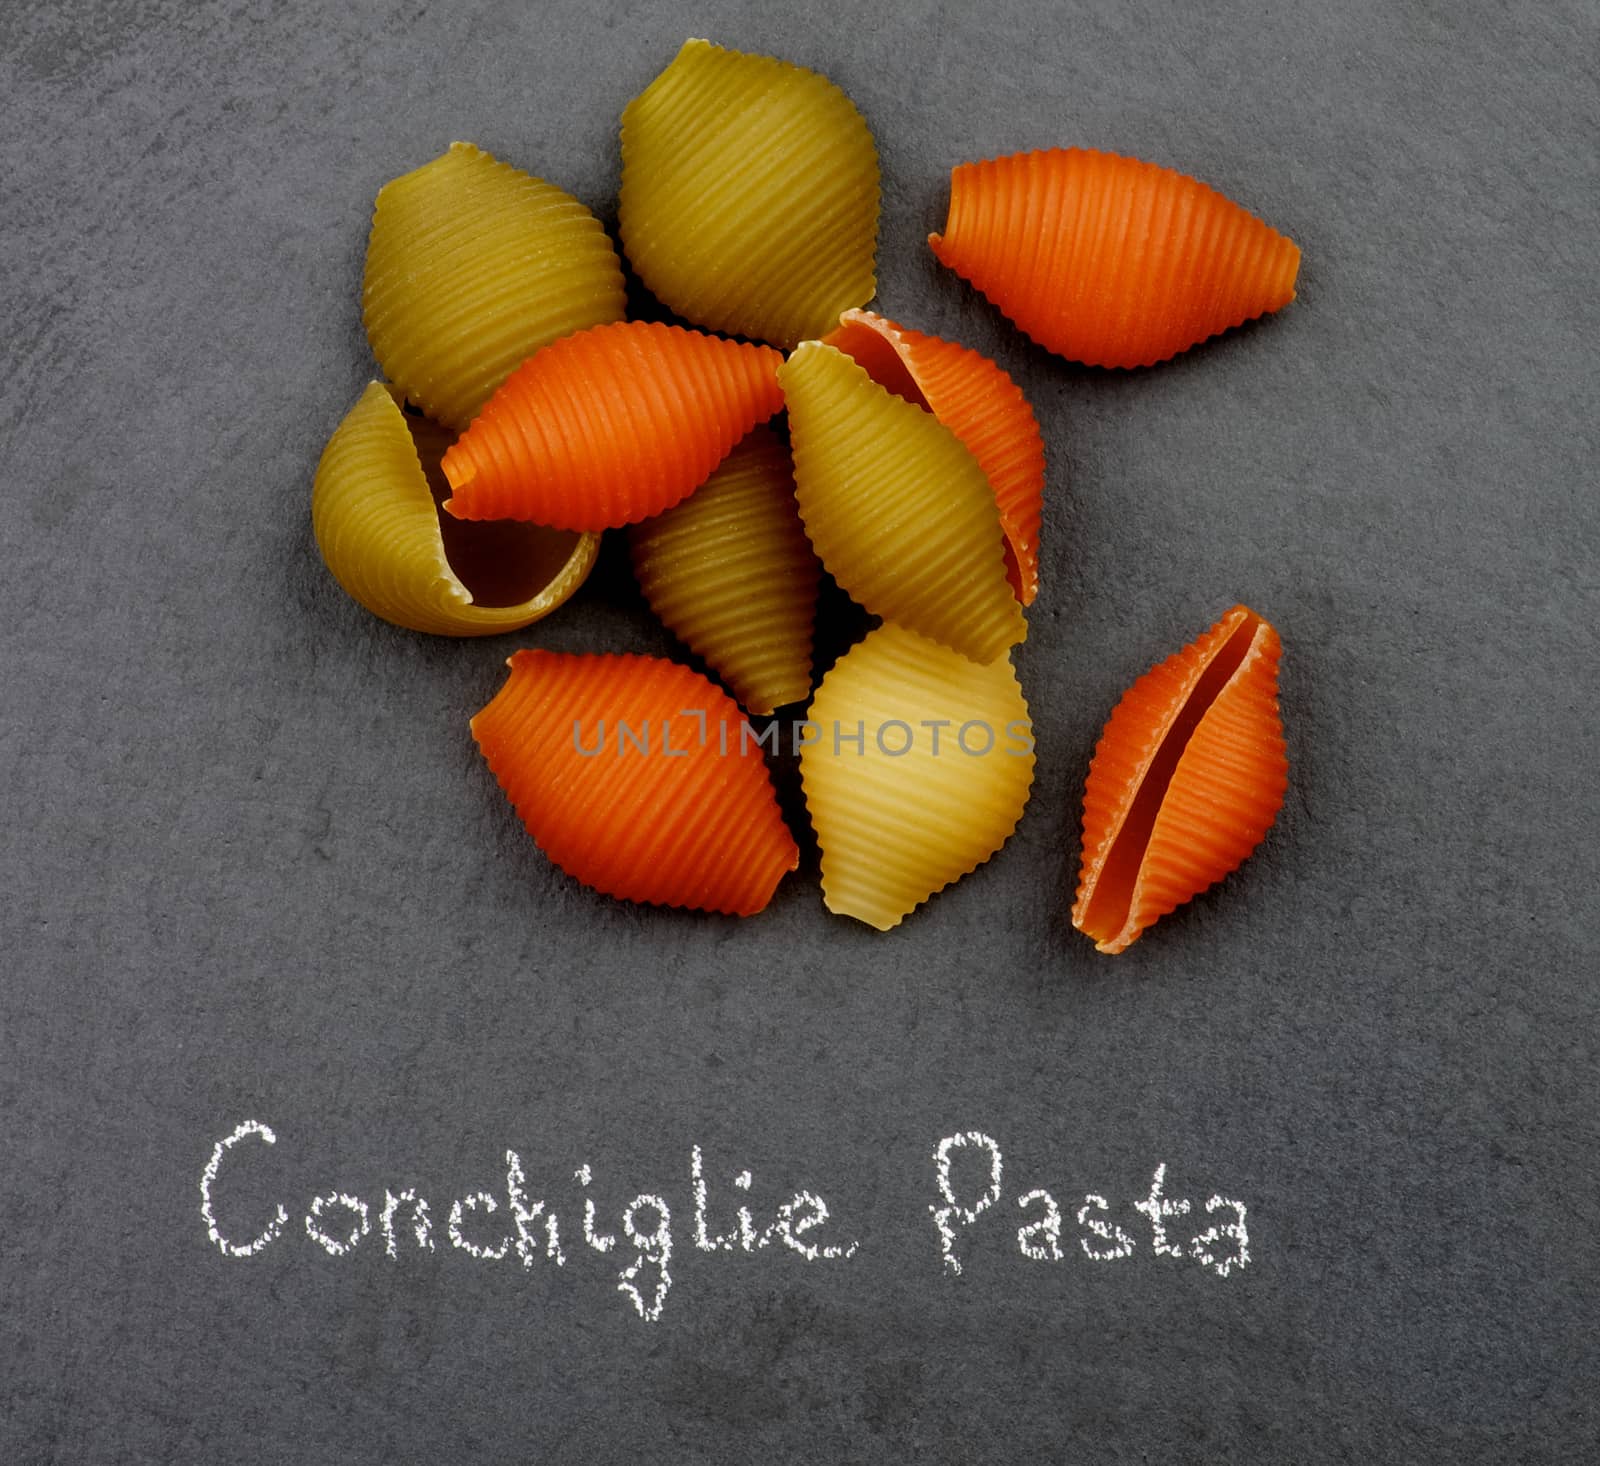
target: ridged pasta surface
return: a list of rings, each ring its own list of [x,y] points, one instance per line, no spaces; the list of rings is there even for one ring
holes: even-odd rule
[[[1130,367],[1154,364],[1229,328],[1282,307],[1293,300],[1300,253],[1291,241],[1210,187],[1171,169],[1109,153],[1072,148],[1043,150],[959,165],[953,170],[949,214],[944,232],[928,239],[938,259],[969,281],[1037,343],[1069,359],[1093,365]]]
[[[824,77],[790,63],[692,39],[622,114],[619,229],[627,257],[648,288],[678,315],[705,327],[789,347],[828,331],[843,309],[865,304],[875,292],[874,264],[879,202],[877,151],[866,123],[848,97]]]
[[[566,337],[530,358],[506,380],[442,461],[453,493],[445,508],[460,519],[513,518],[566,529],[601,530],[641,520],[675,505],[696,488],[749,430],[782,408],[778,351],[663,324],[634,322],[604,325]]]
[[[894,927],[924,900],[982,864],[1005,843],[1021,818],[1031,786],[1035,761],[1027,706],[1008,656],[982,666],[904,628],[885,624],[846,654],[824,677],[808,713],[817,735],[801,749],[800,763],[807,808],[822,851],[822,885],[827,909],[884,930]],[[926,724],[942,720],[946,726],[936,731]]]
[[[516,169],[468,143],[457,142],[440,157],[384,185],[377,197],[368,245],[363,290],[363,315],[372,351],[388,377],[427,413],[459,432],[512,370],[541,347],[576,330],[623,317],[625,304],[620,263],[606,232],[585,206],[554,185]]]
[[[677,507],[629,528],[629,545],[634,572],[652,608],[664,623],[723,678],[746,709],[759,715],[804,699],[810,691],[812,635],[820,570],[798,516],[788,452],[770,428],[758,427],[747,436],[703,485]]]
[[[330,437],[315,473],[312,494],[312,524],[322,558],[345,591],[374,614],[409,629],[455,637],[491,635],[527,626],[564,602],[586,578],[595,560],[599,539],[518,524],[451,526],[476,531],[482,545],[447,546],[429,479],[449,438],[436,424],[406,416],[385,384],[370,384]],[[479,596],[465,583],[475,552],[494,565],[493,586],[503,592],[492,605],[481,602],[486,582],[472,575]],[[465,560],[460,569],[450,556],[451,547]]]
[[[799,852],[780,814],[762,753],[752,742],[741,742],[742,715],[733,700],[698,673],[665,660],[631,655],[568,655],[527,649],[510,657],[510,678],[472,722],[472,732],[495,777],[539,846],[556,865],[586,885],[621,899],[743,915],[763,910],[784,873],[797,868]]]
[[[1156,920],[1226,876],[1256,848],[1274,821],[1287,787],[1288,767],[1277,696],[1281,643],[1273,626],[1239,605],[1197,640],[1146,673],[1124,694],[1103,731],[1090,768],[1084,799],[1082,865],[1073,922],[1107,952],[1121,952]]]
[[[884,388],[927,409],[959,438],[981,467],[994,494],[1005,536],[1006,573],[1022,605],[1032,605],[1038,590],[1038,536],[1041,522],[1045,473],[1043,441],[1032,407],[1008,374],[993,361],[962,345],[907,328],[870,311],[844,311],[839,325],[824,341],[849,355]]]
[[[1005,575],[1002,529],[993,493],[981,467],[956,436],[930,413],[880,387],[858,364],[834,347],[807,341],[787,360],[780,374],[788,406],[799,510],[808,535],[828,572],[866,609],[951,647],[979,662],[989,663],[1025,636],[1024,617]]]

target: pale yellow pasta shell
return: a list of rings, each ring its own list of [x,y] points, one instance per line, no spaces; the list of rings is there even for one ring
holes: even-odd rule
[[[894,927],[923,901],[976,868],[1002,847],[1020,821],[1031,787],[1035,761],[1028,709],[1008,655],[984,667],[902,627],[883,625],[845,655],[825,676],[813,699],[800,764],[806,804],[821,850],[822,885],[827,909],[884,930]]]
[[[387,377],[429,415],[460,432],[511,371],[546,344],[580,329],[623,318],[625,303],[620,263],[604,229],[585,206],[556,186],[500,161],[469,143],[456,142],[444,155],[386,184],[377,195],[367,253],[363,290],[363,315],[372,350]]]
[[[315,472],[311,517],[318,548],[337,581],[355,600],[381,618],[409,629],[449,636],[483,636],[514,630],[536,621],[564,602],[588,576],[597,555],[599,536],[508,522],[442,525],[436,503],[448,491],[437,464],[451,437],[434,423],[404,414],[389,386],[372,382],[332,434]],[[453,540],[447,554],[444,532]]]
[[[981,663],[989,663],[1026,635],[1025,619],[1006,578],[1001,521],[991,486],[975,458],[954,434],[926,410],[887,391],[841,350],[809,341],[796,350],[779,372],[788,408],[799,511],[814,548],[839,585],[868,610],[929,637]]]
[[[704,40],[688,40],[665,70],[622,112],[619,229],[626,255],[646,286],[673,311],[698,325],[787,347],[833,329],[842,310],[867,303],[875,291],[874,264],[879,205],[879,161],[868,125],[849,98],[826,78],[789,62],[725,49]]]
[[[805,698],[810,691],[812,638],[820,569],[798,518],[788,452],[769,427],[757,426],[701,487],[678,506],[628,529],[634,572],[651,606],[666,625],[717,672],[748,712],[764,715]]]

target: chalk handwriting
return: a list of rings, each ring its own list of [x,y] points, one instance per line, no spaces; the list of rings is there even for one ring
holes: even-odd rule
[[[933,1266],[952,1279],[962,1278],[976,1253],[1014,1247],[1023,1264],[1056,1265],[1080,1257],[1098,1265],[1134,1265],[1142,1253],[1153,1267],[1189,1264],[1226,1279],[1251,1265],[1247,1206],[1215,1191],[1201,1205],[1175,1192],[1165,1161],[1155,1165],[1147,1187],[1115,1206],[1102,1191],[1053,1191],[1039,1184],[1015,1185],[1007,1202],[1007,1166],[998,1140],[976,1129],[957,1131],[939,1140],[932,1151]],[[508,1264],[551,1277],[600,1271],[643,1322],[661,1320],[674,1284],[674,1202],[671,1188],[642,1189],[616,1211],[599,1200],[618,1188],[595,1185],[596,1173],[586,1160],[544,1195],[516,1150],[506,1149],[502,1188],[469,1190],[440,1203],[448,1251],[476,1264]],[[691,1253],[726,1259],[792,1256],[807,1264],[848,1264],[862,1248],[835,1217],[835,1207],[816,1187],[759,1186],[751,1169],[715,1170],[698,1143],[688,1150],[686,1173]],[[209,1241],[226,1259],[243,1260],[294,1244],[288,1199],[248,1204],[239,1197],[263,1192],[245,1183],[279,1137],[267,1124],[247,1119],[214,1144],[199,1175],[200,1215]],[[348,1189],[313,1190],[299,1211],[305,1237],[326,1260],[371,1253],[394,1264],[435,1252],[434,1206],[417,1187],[382,1188],[382,1205]]]
[[[475,1190],[454,1198],[448,1205],[445,1233],[452,1250],[480,1263],[515,1261],[526,1271],[542,1264],[563,1270],[570,1260],[562,1245],[561,1200],[534,1195],[520,1154],[506,1150],[504,1191]],[[713,1203],[703,1149],[691,1148],[689,1173],[694,1215],[694,1243],[698,1251],[756,1253],[776,1245],[808,1262],[843,1262],[855,1256],[859,1242],[837,1240],[830,1205],[816,1189],[800,1188],[758,1220],[750,1203],[737,1206],[729,1231],[713,1231],[709,1218]],[[615,1273],[615,1285],[645,1322],[660,1320],[672,1285],[673,1212],[665,1195],[646,1191],[632,1197],[617,1218],[627,1260]],[[247,1165],[246,1154],[231,1155],[247,1139],[276,1146],[278,1136],[264,1124],[247,1120],[214,1146],[200,1176],[201,1214],[209,1239],[226,1258],[254,1258],[283,1238],[291,1215],[284,1201],[277,1201],[267,1219],[235,1218],[224,1225],[226,1184],[232,1165]],[[302,1220],[306,1236],[329,1258],[347,1258],[372,1232],[372,1207],[363,1197],[341,1190],[312,1196]],[[434,1251],[431,1204],[415,1187],[387,1190],[377,1219],[384,1257],[398,1263],[408,1251],[408,1234],[418,1253]],[[618,1233],[602,1228],[599,1209],[590,1189],[595,1173],[586,1161],[572,1172],[582,1216],[575,1233],[590,1251],[604,1255],[619,1247]],[[733,1190],[749,1196],[755,1183],[748,1168],[731,1175]]]
[[[267,1146],[276,1144],[276,1136],[270,1128],[258,1122],[246,1120],[230,1134],[215,1145],[200,1179],[201,1215],[206,1224],[209,1237],[225,1256],[243,1258],[258,1254],[280,1236],[289,1220],[287,1211],[279,1203],[271,1220],[247,1242],[231,1242],[221,1232],[214,1217],[212,1193],[225,1154],[248,1136],[257,1135]]]
[[[936,1190],[943,1203],[930,1204],[945,1269],[954,1276],[964,1271],[958,1241],[1001,1199],[1004,1162],[998,1143],[978,1131],[967,1131],[943,1138],[934,1152]],[[1231,1212],[1231,1220],[1221,1221],[1185,1242],[1176,1239],[1168,1225],[1192,1213],[1191,1201],[1166,1194],[1167,1165],[1156,1165],[1147,1195],[1130,1206],[1146,1218],[1150,1231],[1150,1250],[1155,1257],[1190,1259],[1222,1278],[1250,1264],[1247,1210],[1243,1202],[1215,1194],[1204,1204],[1207,1216]],[[1138,1249],[1134,1236],[1110,1219],[1111,1205],[1101,1193],[1086,1193],[1076,1213],[1081,1251],[1092,1262],[1117,1262],[1134,1256]],[[1019,1254],[1033,1261],[1060,1262],[1065,1255],[1060,1245],[1062,1213],[1053,1193],[1036,1186],[1018,1197],[1017,1205],[1024,1213],[1041,1212],[1015,1232]],[[969,1180],[965,1199],[958,1190],[952,1174],[958,1155],[966,1150],[981,1153],[987,1162],[987,1182],[975,1188]]]
[[[934,1153],[937,1184],[945,1205],[930,1205],[947,1270],[958,1276],[962,1271],[962,1263],[956,1252],[957,1229],[972,1226],[981,1214],[999,1201],[1001,1195],[1003,1163],[1000,1148],[993,1139],[977,1131],[969,1131],[947,1137],[940,1141]],[[987,1188],[973,1199],[970,1206],[962,1206],[953,1191],[952,1174],[955,1152],[969,1148],[986,1152],[989,1158],[989,1179]]]

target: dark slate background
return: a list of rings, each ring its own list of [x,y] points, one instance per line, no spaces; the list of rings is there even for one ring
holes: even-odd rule
[[[1587,1459],[1597,1448],[1596,733],[1599,12],[1592,5],[1040,4],[371,4],[20,1],[0,25],[0,391],[4,969],[0,985],[0,1458],[8,1462],[655,1460],[1533,1461]],[[1052,462],[1041,593],[1019,661],[1042,751],[1031,809],[1003,856],[885,937],[822,910],[812,863],[748,923],[621,907],[553,873],[516,826],[466,734],[515,645],[666,650],[612,556],[578,603],[525,635],[454,645],[384,627],[342,597],[314,555],[306,502],[319,447],[372,371],[358,319],[359,268],[375,189],[464,137],[549,177],[614,218],[617,114],[692,33],[819,67],[859,102],[882,150],[881,308],[998,357],[1036,404]],[[1028,346],[926,251],[955,161],[1058,142],[1104,146],[1186,169],[1247,204],[1303,245],[1301,299],[1278,318],[1137,375],[1075,370]],[[1101,721],[1127,682],[1243,598],[1280,626],[1293,786],[1279,825],[1245,870],[1114,960],[1069,928],[1080,782]],[[689,1149],[704,1147],[718,1225],[808,1187],[827,1198],[851,1262],[698,1254],[690,1243]],[[473,1261],[443,1239],[450,1198],[502,1186],[507,1147],[562,1220],[567,1268]],[[575,1232],[581,1162],[607,1225],[642,1191],[669,1201],[677,1246],[664,1317],[646,1326]],[[1226,1279],[1152,1252],[1136,1201],[1164,1161],[1172,1194],[1248,1204],[1252,1265]],[[376,1237],[333,1260],[302,1230],[312,1196],[408,1185],[431,1200],[440,1250],[389,1262]],[[1005,1150],[1004,1200],[969,1231],[962,1277],[943,1274],[930,1214],[936,1141],[974,1128]],[[196,1187],[212,1145],[247,1118],[279,1136],[230,1156],[218,1208],[236,1233],[284,1201],[291,1228],[257,1259],[228,1260],[207,1240]],[[1069,1212],[1060,1264],[1017,1254],[1018,1196],[1042,1186]],[[1070,1214],[1096,1191],[1139,1244],[1120,1264],[1086,1261]]]

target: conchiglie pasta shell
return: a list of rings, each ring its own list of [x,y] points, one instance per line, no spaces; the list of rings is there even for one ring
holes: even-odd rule
[[[787,62],[725,49],[703,40],[689,40],[671,64],[622,112],[619,228],[626,256],[649,290],[679,316],[710,329],[765,340],[787,348],[830,329],[842,309],[865,304],[875,292],[874,262],[879,203],[878,161],[871,133],[854,104],[826,78]]]
[[[558,607],[581,585],[594,564],[599,538],[517,524],[451,527],[460,560],[490,559],[490,572],[472,577],[481,594],[477,599],[450,559],[429,478],[436,470],[449,436],[426,420],[406,417],[387,386],[371,383],[330,437],[315,473],[312,496],[313,529],[322,556],[341,586],[362,605],[383,619],[413,630],[453,636],[489,636],[524,627]],[[500,590],[507,604],[480,604],[485,584]],[[480,545],[461,542],[457,529],[476,530]]]
[[[1281,806],[1287,786],[1288,767],[1277,696],[1281,643],[1274,628],[1246,607],[1236,606],[1202,636],[1140,678],[1121,699],[1102,733],[1088,775],[1083,814],[1083,860],[1072,922],[1108,954],[1123,951],[1149,925],[1235,870],[1263,839]]]
[[[788,452],[770,429],[760,426],[741,442],[705,483],[680,505],[628,530],[633,569],[648,601],[661,620],[723,678],[746,709],[759,715],[804,699],[810,691],[812,635],[820,570],[798,517]]]
[[[801,749],[800,763],[807,808],[822,851],[822,883],[827,909],[884,930],[894,927],[923,901],[988,860],[1013,833],[1029,797],[1035,761],[1027,706],[1008,656],[982,666],[905,628],[887,624],[869,634],[827,673],[816,693],[808,716],[817,732]],[[937,752],[928,722],[944,719]]]
[[[556,186],[516,169],[468,143],[456,143],[440,157],[384,185],[377,197],[365,265],[363,313],[371,348],[387,376],[426,412],[459,432],[516,365],[551,341],[589,326],[622,318],[626,306],[620,264],[606,232],[586,207]]]
[[[956,436],[930,413],[880,387],[850,358],[834,347],[807,341],[787,360],[780,374],[788,406],[799,510],[807,532],[827,571],[868,610],[951,647],[978,662],[989,663],[1026,635],[1023,615],[1005,576],[1002,530],[994,496],[981,467]]]
[[[582,883],[620,899],[748,916],[766,907],[782,875],[798,866],[798,851],[779,811],[760,747],[742,737],[743,717],[733,700],[698,673],[664,660],[632,655],[569,655],[525,649],[509,658],[510,678],[472,722],[472,732],[496,778],[536,842],[555,864]]]
[[[1032,605],[1038,590],[1038,536],[1042,516],[1045,464],[1042,436],[1030,404],[1008,374],[994,362],[967,347],[907,328],[870,311],[844,311],[839,326],[824,341],[848,354],[881,385],[898,396],[927,408],[960,439],[982,468],[992,487],[1005,536],[1006,572],[1022,605]]]
[[[1294,298],[1300,252],[1292,242],[1207,185],[1170,169],[1113,154],[1073,148],[1042,150],[957,166],[952,173],[950,208],[945,231],[928,239],[940,261],[967,279],[1037,343],[1071,360],[1113,368],[1151,365],[1255,317],[1280,309]]]
[[[565,338],[530,358],[505,381],[442,462],[453,492],[445,508],[460,519],[513,518],[574,530],[600,530],[634,522],[672,507],[695,489],[748,431],[784,406],[777,374],[782,355],[771,348],[740,343],[666,324],[631,322],[600,326]]]

